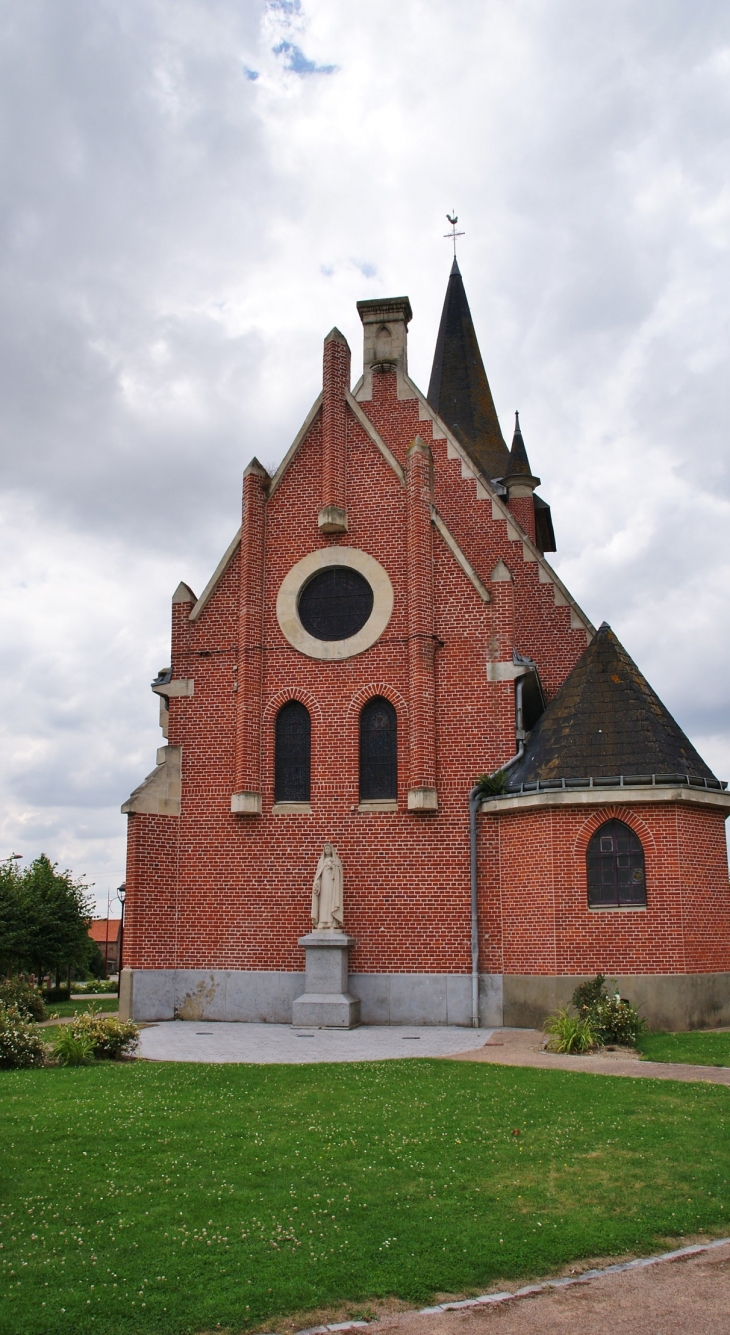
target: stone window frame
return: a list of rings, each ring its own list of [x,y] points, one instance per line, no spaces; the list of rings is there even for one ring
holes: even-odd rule
[[[290,645],[308,657],[322,661],[341,661],[362,653],[376,643],[386,629],[392,615],[394,604],[394,589],[386,570],[376,559],[360,549],[342,546],[319,548],[295,564],[282,581],[277,597],[276,606],[277,620],[282,633]],[[298,598],[303,587],[313,576],[321,571],[339,565],[356,570],[367,580],[373,590],[373,608],[368,620],[359,632],[342,641],[321,641],[307,632],[300,621],[298,613]]]

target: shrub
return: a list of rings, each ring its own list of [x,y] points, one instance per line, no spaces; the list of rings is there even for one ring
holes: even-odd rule
[[[43,1000],[47,1003],[51,1003],[64,1002],[70,1000],[70,991],[64,986],[46,988],[43,992]]]
[[[606,980],[604,975],[599,973],[594,979],[580,985],[575,990],[572,997],[572,1004],[579,1013],[585,1008],[589,1009],[596,1003],[607,998],[605,984]]]
[[[615,1043],[627,1046],[634,1046],[638,1038],[646,1027],[645,1021],[630,1004],[627,1000],[614,997],[609,997],[596,1004],[589,1013],[592,1022],[600,1034],[602,1043]]]
[[[506,774],[501,770],[491,775],[485,774],[480,775],[477,780],[475,785],[484,796],[495,796],[501,794],[505,791],[506,783]]]
[[[601,1044],[614,1043],[634,1047],[639,1036],[646,1028],[645,1022],[628,1000],[620,998],[614,981],[614,993],[610,995],[605,985],[605,975],[598,974],[595,979],[579,986],[573,994],[573,1003],[579,1014],[590,1021]]]
[[[45,1051],[42,1035],[24,1019],[17,1007],[0,1004],[0,1067],[7,1069],[18,1069],[44,1065]]]
[[[552,1036],[548,1046],[549,1050],[556,1053],[577,1054],[588,1052],[601,1042],[593,1026],[589,1016],[571,1015],[566,1009],[560,1009],[553,1015],[549,1016],[544,1025],[545,1032]]]
[[[59,1065],[64,1066],[71,1066],[90,1065],[94,1060],[94,1041],[91,1035],[74,1033],[71,1026],[67,1025],[62,1027],[54,1042],[54,1055]]]
[[[76,1036],[87,1036],[92,1040],[94,1056],[98,1058],[116,1060],[133,1052],[139,1044],[139,1029],[132,1021],[123,1022],[113,1017],[104,1019],[94,1010],[74,1018],[68,1027]]]
[[[47,1018],[42,996],[27,980],[18,977],[3,980],[0,984],[0,1004],[16,1008],[24,1019],[40,1022]]]
[[[118,984],[115,980],[96,979],[91,981],[81,983],[76,986],[75,991],[86,994],[116,994],[118,991]]]

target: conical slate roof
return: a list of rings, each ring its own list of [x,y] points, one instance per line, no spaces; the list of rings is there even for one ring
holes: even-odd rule
[[[509,472],[510,454],[503,438],[477,340],[460,270],[454,258],[443,308],[427,397],[430,404],[465,448],[477,466],[490,478],[500,478]]]
[[[557,694],[530,733],[522,760],[509,772],[508,790],[539,780],[671,774],[714,780],[713,774],[647,682],[605,621]]]
[[[519,421],[519,412],[515,412],[515,428],[510,453],[509,470],[507,476],[513,477],[522,475],[531,477],[532,473]]]

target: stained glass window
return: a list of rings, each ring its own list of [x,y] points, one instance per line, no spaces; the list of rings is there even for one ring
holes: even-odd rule
[[[360,714],[360,800],[396,799],[397,795],[397,722],[396,711],[390,702],[382,697],[374,697],[367,702]]]
[[[645,866],[643,849],[637,834],[625,823],[615,819],[605,823],[593,835],[588,845],[587,856],[588,902],[591,907],[629,906],[646,904]]]
[[[321,571],[306,584],[300,595],[298,605],[299,618],[306,631],[317,639],[328,641],[336,641],[346,639],[355,634],[364,626],[370,617],[373,606],[373,592],[368,582],[358,571],[346,566],[335,566]]]
[[[310,798],[310,767],[311,733],[310,714],[300,701],[290,700],[277,713],[275,728],[275,802],[307,802]]]

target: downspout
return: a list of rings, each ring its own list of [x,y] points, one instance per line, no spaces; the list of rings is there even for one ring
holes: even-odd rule
[[[471,920],[472,994],[472,1027],[479,1028],[479,974],[478,970],[479,954],[478,885],[477,860],[477,837],[476,814],[484,794],[478,785],[473,787],[469,794],[470,848]],[[523,704],[523,677],[516,680],[516,728],[518,749],[515,755],[494,773],[503,773],[516,764],[524,754]]]

